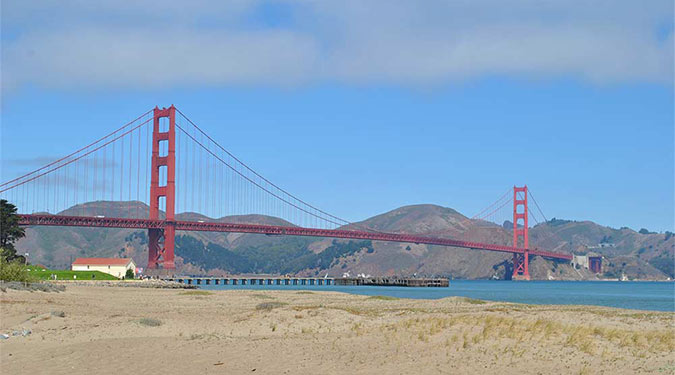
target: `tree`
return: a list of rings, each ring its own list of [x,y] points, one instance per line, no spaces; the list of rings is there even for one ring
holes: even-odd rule
[[[22,260],[25,262],[25,258],[22,256],[17,256],[14,246],[15,241],[25,236],[25,229],[19,226],[19,217],[17,214],[17,207],[3,199],[0,202],[0,247],[1,251],[0,256],[7,261]]]
[[[135,275],[134,276],[134,271],[131,269],[127,269],[125,275],[125,279],[134,279]]]

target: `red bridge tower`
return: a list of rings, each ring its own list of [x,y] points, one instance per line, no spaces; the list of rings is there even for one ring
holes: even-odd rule
[[[513,254],[513,280],[530,280],[529,269],[529,247],[528,224],[528,194],[527,185],[520,187],[514,186],[513,191],[513,247],[519,247],[524,249],[524,252],[520,254],[516,253]],[[518,193],[523,193],[523,199],[519,199]],[[519,206],[522,206],[522,212],[519,212]],[[522,236],[522,246],[519,240]]]
[[[175,234],[175,124],[176,108],[173,106],[160,109],[155,106],[154,115],[151,166],[150,204],[149,219],[154,220],[160,219],[159,215],[160,201],[163,197],[165,204],[165,218],[166,224],[164,229],[148,228],[149,248],[148,269],[162,268],[168,270],[175,270],[174,256]],[[168,118],[168,129],[161,131],[160,122],[161,118]],[[166,175],[166,180],[159,180],[162,175]]]

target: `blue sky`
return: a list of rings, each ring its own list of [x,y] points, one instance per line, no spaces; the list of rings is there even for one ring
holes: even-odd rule
[[[197,2],[187,10],[160,2],[101,2],[94,6],[78,1],[2,2],[2,180],[74,150],[157,105],[174,104],[232,152],[274,182],[319,207],[349,220],[359,220],[406,204],[431,203],[452,207],[470,217],[499,197],[510,185],[528,183],[547,216],[592,221],[611,226],[673,231],[673,2],[538,2],[522,0],[505,6],[498,2],[425,2],[423,7],[396,1],[295,2],[271,1]]]

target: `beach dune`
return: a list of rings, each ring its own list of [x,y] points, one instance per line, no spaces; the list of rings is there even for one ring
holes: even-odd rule
[[[323,291],[234,290],[216,291],[151,289],[86,286],[68,286],[65,292],[53,293],[8,290],[0,294],[1,310],[0,333],[8,333],[11,337],[0,341],[0,358],[3,374],[242,374],[246,373],[287,374],[600,374],[673,373],[675,369],[674,313],[638,311],[586,306],[540,306],[480,301],[456,297],[437,300],[417,300],[371,297]]]

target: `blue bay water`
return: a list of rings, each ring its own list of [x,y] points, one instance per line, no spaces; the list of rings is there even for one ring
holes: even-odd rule
[[[263,286],[251,285],[238,286],[226,285],[201,285],[202,289],[221,289],[232,290],[241,289],[274,290],[322,290],[364,295],[381,295],[402,298],[425,299],[436,299],[454,296],[459,296],[494,301],[534,304],[587,305],[605,306],[629,309],[665,311],[675,311],[675,283],[669,282],[595,282],[573,281],[536,281],[524,282],[481,280],[452,280],[448,288],[421,288],[362,286],[284,286],[267,285]]]

